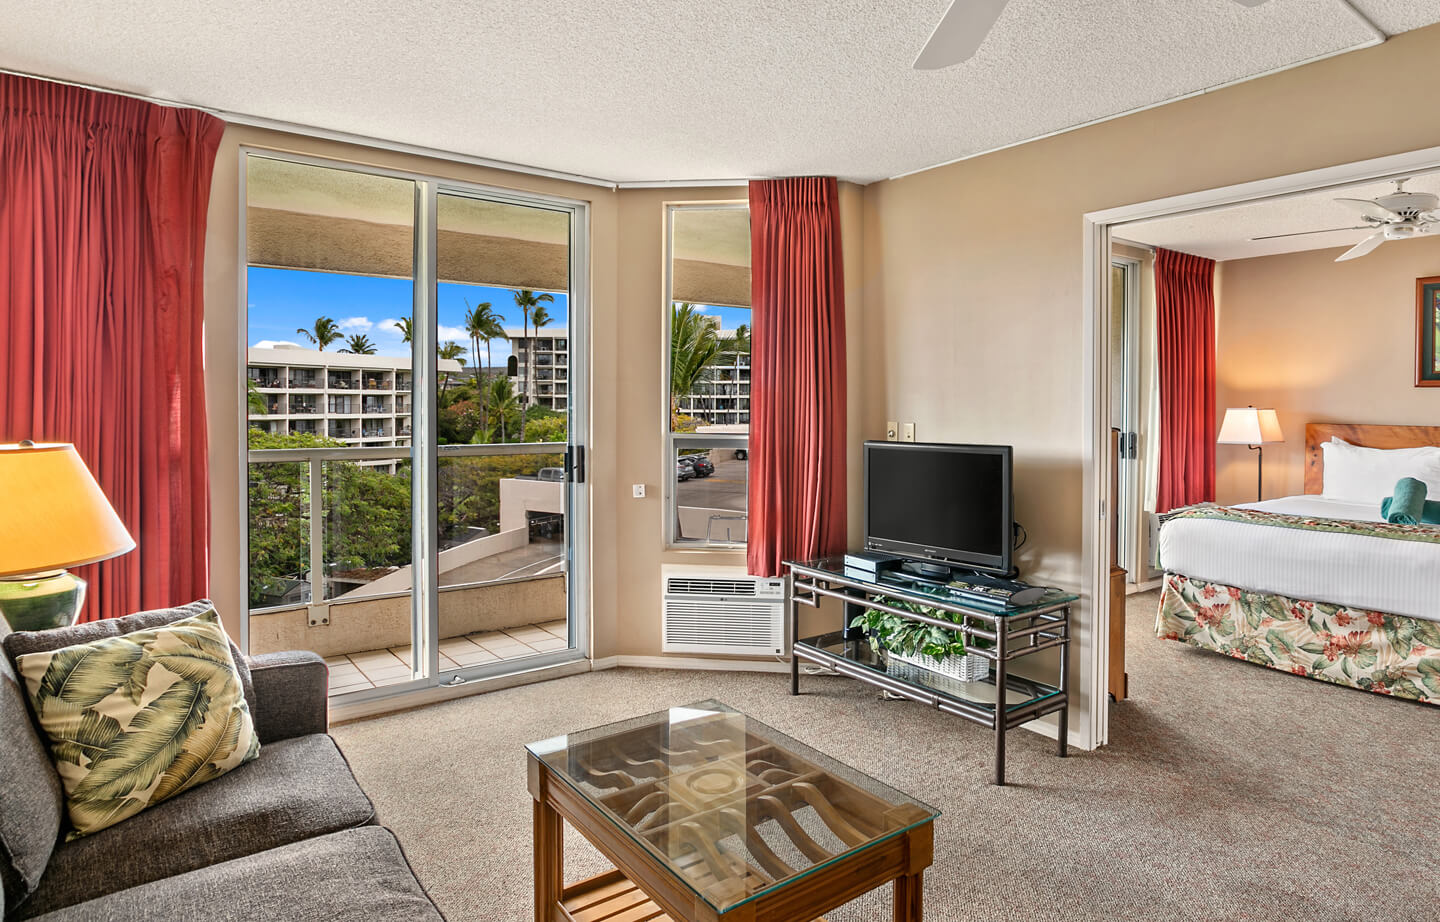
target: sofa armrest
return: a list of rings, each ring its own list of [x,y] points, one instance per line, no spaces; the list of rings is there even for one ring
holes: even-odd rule
[[[288,651],[248,657],[256,703],[253,718],[257,734],[263,744],[294,737],[328,731],[328,669],[322,657],[309,651]]]

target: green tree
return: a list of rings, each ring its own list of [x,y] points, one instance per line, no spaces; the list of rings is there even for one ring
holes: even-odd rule
[[[408,317],[403,317],[391,324],[402,333],[403,342],[408,344],[412,342],[412,336],[413,332],[412,323],[412,318]]]
[[[465,360],[465,352],[464,347],[450,340],[437,348],[437,357],[442,360],[453,360],[459,362],[463,367]],[[451,375],[447,372],[443,372],[442,379],[441,397],[448,389]]]
[[[488,413],[488,409],[485,405],[486,393],[484,379],[491,364],[491,341],[495,338],[506,339],[501,316],[494,311],[490,302],[479,302],[474,308],[470,308],[467,301],[467,310],[464,323],[465,328],[470,338],[476,366],[475,380],[482,402],[482,412]],[[478,352],[481,341],[485,343],[487,353],[485,366],[481,366]]]
[[[708,369],[722,352],[723,348],[714,323],[691,304],[682,302],[672,305],[671,332],[671,357],[670,394],[672,421],[672,430],[679,417],[679,400],[692,392],[705,377]]]
[[[341,339],[342,334],[338,326],[332,318],[325,316],[317,318],[312,329],[297,328],[296,332],[304,336],[313,344],[318,346],[319,351],[323,351],[329,345]]]
[[[508,441],[508,420],[518,414],[523,427],[524,416],[520,414],[520,405],[510,378],[506,376],[496,376],[488,382],[487,404],[490,408],[492,432],[490,436],[492,440],[498,434],[500,443]]]
[[[554,303],[554,296],[549,293],[537,294],[534,290],[522,289],[514,292],[515,305],[522,311],[522,332],[527,339],[525,370],[522,380],[521,406],[527,405],[534,351],[533,344],[528,342],[528,332],[531,315],[545,303]],[[522,414],[520,441],[525,442],[525,418]]]
[[[345,353],[361,355],[371,355],[376,354],[376,347],[365,334],[352,334],[346,341],[346,347],[338,351]]]
[[[268,410],[267,402],[264,395],[260,393],[255,380],[247,380],[247,404],[249,413],[257,415],[268,415]]]

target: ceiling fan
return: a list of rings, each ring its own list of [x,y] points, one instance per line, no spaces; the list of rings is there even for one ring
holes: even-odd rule
[[[912,66],[918,70],[942,69],[966,61],[974,55],[995,24],[1009,0],[952,0],[950,7],[941,19]],[[1232,0],[1246,7],[1257,7],[1268,0]]]
[[[1312,234],[1365,229],[1375,232],[1339,256],[1335,261],[1344,261],[1364,256],[1388,240],[1406,239],[1427,234],[1431,226],[1440,222],[1440,197],[1428,192],[1407,192],[1404,188],[1408,178],[1396,180],[1396,192],[1370,200],[1338,197],[1335,201],[1358,210],[1363,223],[1358,226],[1256,237],[1251,240],[1263,240]]]

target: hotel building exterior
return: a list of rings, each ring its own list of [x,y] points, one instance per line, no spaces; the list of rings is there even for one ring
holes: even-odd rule
[[[410,445],[413,378],[410,358],[317,351],[288,345],[248,348],[247,377],[266,403],[265,412],[248,411],[249,427],[276,434],[306,433],[332,438],[354,447],[401,447]],[[438,373],[459,376],[463,369],[455,360],[438,360]]]

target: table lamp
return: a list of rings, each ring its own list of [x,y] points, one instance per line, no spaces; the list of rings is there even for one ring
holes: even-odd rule
[[[1263,499],[1263,443],[1283,442],[1284,438],[1274,409],[1258,409],[1251,406],[1244,408],[1227,408],[1217,439],[1218,444],[1243,444],[1258,452],[1257,461],[1257,503]]]
[[[0,444],[0,612],[12,630],[41,630],[73,624],[84,601],[86,582],[65,569],[108,559],[133,550],[135,543],[72,444],[39,444],[26,441],[15,444]]]

